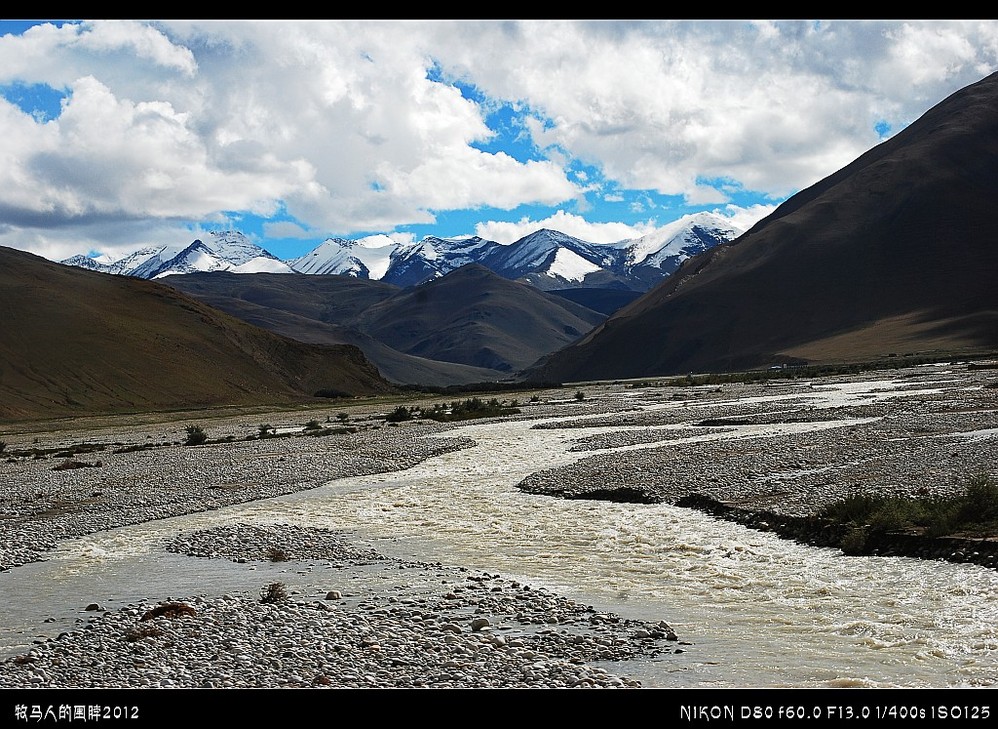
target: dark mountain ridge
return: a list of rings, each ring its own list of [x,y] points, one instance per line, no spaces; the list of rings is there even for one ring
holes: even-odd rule
[[[427,283],[404,289],[383,282],[339,275],[200,273],[166,277],[162,281],[242,320],[304,342],[353,344],[359,347],[387,379],[402,384],[441,386],[503,380],[544,355],[580,337],[604,319],[605,315],[564,298],[506,279],[477,264],[469,264]]]
[[[900,133],[789,200],[738,238],[685,261],[676,273],[576,343],[538,363],[527,377],[563,380],[613,378],[764,367],[789,362],[847,362],[909,352],[948,352],[988,350],[998,347],[998,251],[992,207],[998,193],[998,75],[993,75],[948,97]]]

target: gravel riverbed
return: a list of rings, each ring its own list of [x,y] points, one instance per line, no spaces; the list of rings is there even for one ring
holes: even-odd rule
[[[613,664],[636,657],[669,656],[688,650],[665,620],[632,621],[495,574],[391,558],[351,544],[347,534],[288,525],[257,526],[241,524],[178,536],[166,549],[193,560],[225,560],[240,566],[283,564],[312,573],[311,589],[298,592],[272,580],[225,594],[156,595],[109,612],[94,604],[73,629],[0,663],[0,687],[623,687],[640,685],[613,672]],[[525,492],[588,499],[622,486],[646,500],[672,503],[695,492],[741,508],[804,516],[852,493],[943,495],[956,493],[975,472],[998,477],[998,396],[993,371],[914,369],[802,382],[689,387],[584,386],[581,399],[553,391],[515,418],[569,418],[555,422],[541,420],[537,427],[582,427],[573,450],[594,451],[571,465],[534,473],[519,484]],[[351,414],[349,422],[321,424],[310,436],[292,414],[273,422],[272,437],[259,438],[257,416],[219,418],[210,422],[208,445],[184,446],[182,424],[109,424],[95,429],[3,430],[6,460],[0,461],[0,591],[6,571],[41,559],[57,542],[95,532],[314,488],[336,478],[401,470],[434,456],[473,445],[471,439],[449,436],[450,425],[420,421],[387,428],[382,420]],[[827,388],[859,386],[870,380],[884,380],[880,391],[832,403],[819,397]],[[750,430],[774,426],[785,429],[776,436]],[[351,581],[355,574],[377,574],[378,580]],[[611,432],[586,433],[596,427],[614,427]]]
[[[334,687],[634,687],[640,683],[614,674],[606,663],[684,651],[683,644],[664,620],[639,623],[500,576],[453,566],[397,560],[351,544],[345,534],[284,524],[267,526],[243,524],[177,536],[165,549],[194,559],[227,560],[237,564],[274,563],[321,572],[330,589],[303,595],[279,582],[261,583],[258,589],[216,595],[158,596],[111,611],[93,603],[77,621],[76,629],[37,641],[29,650],[0,662],[0,687],[132,688],[137,687],[229,688]],[[61,540],[123,526],[311,489],[339,477],[399,471],[430,457],[472,445],[468,438],[443,437],[450,425],[420,422],[388,427],[360,419],[350,422],[357,431],[308,434],[300,426],[276,424],[275,432],[289,437],[252,437],[256,426],[244,418],[212,423],[214,442],[190,447],[177,440],[177,425],[78,432],[68,429],[28,436],[5,435],[7,460],[1,462],[3,499],[0,509],[0,587],[4,571],[39,560]],[[530,410],[529,416],[559,413],[558,403]],[[592,411],[592,403],[575,404],[572,412]],[[361,570],[369,578],[350,581]]]

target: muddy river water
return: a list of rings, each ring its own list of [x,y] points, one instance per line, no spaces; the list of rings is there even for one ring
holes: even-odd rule
[[[671,505],[569,500],[525,494],[515,485],[532,472],[572,462],[589,454],[569,451],[576,439],[612,429],[534,429],[535,421],[503,421],[466,426],[437,437],[471,436],[478,445],[436,457],[403,472],[341,479],[313,491],[99,533],[63,544],[45,562],[19,568],[4,577],[4,589],[17,596],[0,629],[0,640],[11,647],[33,630],[42,631],[40,605],[70,604],[97,581],[120,603],[136,597],[178,595],[204,591],[206,583],[219,592],[259,583],[274,565],[261,565],[253,572],[225,560],[193,560],[165,553],[161,545],[178,532],[237,522],[279,522],[344,529],[355,539],[390,555],[477,568],[545,587],[622,615],[668,621],[688,645],[685,653],[615,666],[612,670],[639,678],[646,686],[679,687],[984,686],[998,684],[998,571],[981,567],[904,558],[846,557],[839,550],[807,547]],[[760,426],[704,436],[712,438],[777,438],[788,429],[846,427],[852,420]],[[891,395],[882,382],[818,390],[816,398],[829,405]],[[289,576],[307,589],[319,589],[316,573],[303,569]],[[50,611],[53,631],[74,616]],[[627,446],[632,450],[670,442],[670,429],[661,428],[662,442]]]

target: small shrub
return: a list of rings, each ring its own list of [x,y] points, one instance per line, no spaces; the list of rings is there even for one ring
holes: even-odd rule
[[[266,423],[260,425],[258,429],[258,437],[261,439],[267,438],[272,436],[275,431],[274,427],[270,423]]]
[[[878,531],[888,532],[899,530],[916,522],[920,511],[917,501],[894,498],[884,500],[884,501],[872,516],[869,522],[872,528]]]
[[[868,494],[853,494],[838,502],[831,505],[824,510],[823,515],[838,522],[851,522],[859,524],[869,523],[870,518],[880,504],[881,500]]]
[[[585,393],[581,390],[576,392],[574,396],[577,401],[581,401],[585,400]]]
[[[197,611],[187,603],[174,601],[160,604],[143,614],[141,621],[147,621],[159,617],[175,618],[187,616],[188,617],[193,617],[197,615]]]
[[[307,431],[312,430],[318,430],[322,428],[321,424],[316,420],[311,420],[307,422],[303,429]]]
[[[412,418],[412,413],[406,406],[400,405],[385,418],[388,423],[396,423],[411,420]]]
[[[960,511],[959,517],[963,521],[980,523],[990,521],[998,518],[998,483],[993,482],[986,474],[979,474],[972,477],[966,489],[966,501],[964,506]]]
[[[349,416],[346,412],[341,412],[336,415],[337,420],[341,423],[345,423],[349,420]],[[2,448],[0,448],[0,451],[2,451]]]
[[[208,439],[207,435],[203,429],[200,426],[192,425],[186,428],[187,437],[183,445],[190,446],[194,446],[204,444]]]
[[[849,555],[860,555],[865,554],[867,537],[865,529],[858,527],[849,530],[842,539],[839,545],[844,554]]]
[[[285,583],[279,582],[275,582],[267,585],[262,589],[260,601],[263,603],[274,604],[287,601],[289,597]]]

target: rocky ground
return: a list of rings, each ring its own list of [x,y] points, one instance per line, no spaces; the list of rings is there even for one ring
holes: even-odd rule
[[[332,576],[341,570],[374,569],[393,577],[376,590],[329,590],[320,594],[287,593],[280,582],[222,595],[161,596],[109,612],[98,607],[73,630],[0,663],[0,686],[366,687],[469,686],[537,687],[637,685],[596,664],[684,651],[682,643],[665,622],[633,622],[502,577],[449,566],[400,561],[354,547],[342,534],[287,525],[264,528],[239,525],[186,536],[168,548],[191,559],[228,560],[238,564],[319,561]],[[740,509],[802,517],[855,492],[941,496],[958,492],[973,473],[997,477],[998,375],[989,370],[969,371],[965,368],[922,368],[820,380],[686,387],[611,385],[581,387],[582,398],[562,391],[548,392],[516,418],[573,417],[535,427],[614,427],[612,432],[581,433],[574,449],[593,452],[570,466],[535,473],[519,485],[526,492],[574,498],[605,498],[673,502],[697,494]],[[435,455],[471,445],[470,440],[445,436],[451,425],[412,421],[393,428],[371,413],[352,412],[342,420],[323,413],[304,431],[309,414],[249,415],[212,419],[205,428],[212,440],[205,445],[184,446],[184,422],[112,422],[82,431],[64,423],[58,429],[0,433],[5,445],[0,463],[0,572],[37,560],[59,540],[116,527],[314,488],[334,478],[404,469]],[[823,399],[827,388],[848,390],[871,378],[885,380],[878,392],[830,403]],[[778,437],[727,438],[775,425],[784,430]],[[849,426],[823,429],[826,423],[851,418]]]
[[[57,541],[122,526],[296,492],[315,487],[336,478],[402,470],[435,455],[471,445],[468,439],[426,437],[448,428],[434,423],[400,428],[365,425],[355,432],[314,436],[297,433],[289,437],[257,438],[258,426],[237,422],[224,422],[205,430],[222,441],[184,447],[184,428],[174,426],[173,431],[152,430],[128,433],[125,440],[120,432],[65,433],[33,442],[8,444],[6,452],[46,451],[45,457],[10,457],[0,464],[0,524],[5,538],[0,542],[0,570],[36,560]],[[83,443],[100,449],[69,455]]]
[[[987,431],[998,428],[998,389],[989,386],[998,380],[993,370],[967,371],[966,366],[950,371],[922,368],[808,382],[741,384],[695,388],[663,388],[656,400],[645,391],[631,401],[657,405],[658,409],[612,413],[602,417],[541,424],[534,427],[618,427],[615,431],[581,438],[573,449],[596,452],[568,466],[534,473],[519,485],[526,492],[577,498],[622,486],[650,502],[675,503],[692,494],[700,494],[734,506],[798,516],[812,515],[831,503],[857,493],[906,496],[958,494],[976,473],[998,478],[998,436]],[[873,393],[874,401],[864,394],[830,407],[822,405],[818,392],[881,378],[900,383]],[[785,431],[777,437],[751,437],[763,426],[775,425]],[[665,439],[668,445],[624,451],[611,450]],[[822,424],[852,418],[848,427],[821,429]],[[725,435],[745,436],[733,441]]]
[[[632,687],[639,683],[615,675],[596,663],[683,652],[682,644],[668,624],[628,620],[494,574],[388,558],[369,551],[358,551],[333,531],[282,525],[267,526],[237,525],[190,534],[169,544],[171,550],[198,558],[249,561],[323,559],[334,571],[374,561],[397,573],[393,588],[370,593],[345,593],[335,590],[308,599],[290,593],[282,581],[264,584],[259,594],[227,594],[210,598],[201,596],[142,603],[107,612],[92,604],[93,619],[81,620],[79,627],[0,664],[0,686],[103,688],[133,687],[252,688],[256,687],[451,688],[500,687],[505,688]]]
[[[316,559],[333,575],[358,568],[381,569],[379,590],[329,591],[322,595],[298,595],[280,582],[264,583],[259,591],[158,599],[108,612],[95,603],[74,630],[37,642],[29,651],[0,662],[0,687],[193,687],[632,687],[639,684],[594,664],[683,651],[682,643],[665,622],[645,623],[624,619],[502,577],[451,566],[402,561],[354,547],[339,533],[290,525],[263,526],[237,525],[179,537],[167,549],[197,559],[224,559],[241,564],[282,562],[294,566]],[[267,438],[259,437],[263,425],[245,417],[214,420],[205,429],[212,441],[198,446],[184,445],[184,428],[176,424],[110,425],[80,431],[63,425],[57,430],[4,436],[6,460],[1,462],[0,572],[40,559],[60,540],[126,525],[300,491],[340,477],[402,470],[436,454],[472,445],[468,439],[431,437],[451,429],[449,425],[422,422],[390,427],[379,417],[356,416],[303,430],[303,424],[275,420]],[[559,413],[560,402],[556,397],[523,413],[529,417]],[[567,400],[575,414],[599,410],[596,405]]]

